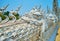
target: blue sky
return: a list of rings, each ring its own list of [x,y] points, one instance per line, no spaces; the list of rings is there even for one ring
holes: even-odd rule
[[[42,0],[0,0],[0,8],[8,4],[9,4],[9,8],[8,6],[7,11],[11,11],[13,9],[14,10],[19,6],[21,5],[22,7],[19,12],[20,16],[21,15],[25,14],[23,13],[26,12],[30,11],[33,7],[37,5],[38,6],[40,6],[41,3],[43,9],[46,9],[47,5],[50,6],[48,7],[52,9],[52,4],[53,0],[44,0],[46,1]],[[60,1],[58,1],[59,3],[59,7],[60,5]]]

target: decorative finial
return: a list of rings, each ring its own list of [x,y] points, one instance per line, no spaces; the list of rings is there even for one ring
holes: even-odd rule
[[[38,9],[40,12],[41,6],[41,4]]]
[[[15,10],[18,12],[20,10],[21,6],[20,6]]]
[[[41,5],[40,5],[38,9],[41,9]]]
[[[50,13],[50,9],[47,4],[47,13]]]
[[[1,11],[7,10],[6,9],[9,5],[9,4],[4,7],[0,8],[0,12]]]
[[[4,10],[6,10],[6,9],[9,5],[8,3],[4,8],[3,6]]]
[[[33,10],[38,9],[37,4],[36,6],[32,8]]]

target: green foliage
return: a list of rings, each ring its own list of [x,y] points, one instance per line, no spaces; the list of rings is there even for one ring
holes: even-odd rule
[[[5,15],[9,16],[9,11],[5,12],[4,11],[4,15],[3,12],[1,15],[0,13],[0,17],[2,18],[2,20],[6,19]]]
[[[8,16],[10,21],[11,20],[12,20],[13,17],[10,16],[10,18],[9,15],[9,11],[5,11],[7,12],[4,12],[4,14],[0,14],[0,16],[2,19],[2,20],[6,19],[5,15]],[[19,14],[17,13],[18,14],[13,14],[16,18],[17,21],[19,18]]]
[[[0,14],[0,16],[2,19],[3,20],[7,18],[2,14]]]
[[[19,18],[19,14],[15,14],[14,17],[15,15],[17,21]]]
[[[4,15],[10,16],[9,15],[9,11],[5,12],[4,11]]]
[[[13,19],[9,17],[9,20],[11,20]]]

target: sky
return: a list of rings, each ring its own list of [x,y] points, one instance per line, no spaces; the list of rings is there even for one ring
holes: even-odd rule
[[[19,12],[20,15],[24,15],[24,13],[29,11],[35,6],[40,6],[41,4],[41,8],[46,9],[47,9],[47,4],[51,10],[52,8],[52,6],[53,0],[0,0],[0,8],[7,5],[8,3],[9,5],[9,7],[5,10],[9,11],[13,10],[11,9],[16,10],[17,7],[21,6],[21,8]],[[58,0],[59,4],[60,7],[60,1]]]

